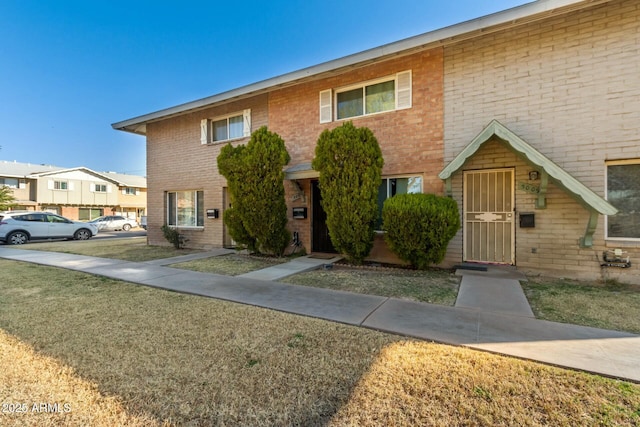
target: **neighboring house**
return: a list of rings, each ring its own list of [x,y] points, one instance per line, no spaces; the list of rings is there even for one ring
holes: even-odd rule
[[[23,163],[0,161],[0,180],[13,189],[16,205],[12,210],[41,210],[53,212],[75,220],[90,220],[102,215],[122,215],[138,220],[146,211],[146,178],[137,176],[105,172],[99,173],[84,167],[69,168]]]
[[[450,244],[443,267],[466,261],[512,265],[526,272],[571,277],[612,277],[640,283],[637,264],[640,257],[640,3],[634,0],[542,0],[195,101],[113,124],[113,128],[147,136],[149,243],[164,244],[160,228],[165,223],[179,227],[193,246],[212,247],[232,245],[221,219],[212,213],[229,205],[225,179],[218,173],[216,159],[224,143],[246,143],[251,132],[265,125],[282,136],[292,159],[285,173],[290,225],[309,252],[332,252],[317,186],[318,173],[309,167],[320,132],[348,121],[371,128],[379,141],[385,160],[379,202],[397,193],[426,192],[447,195],[458,201],[463,227]],[[601,267],[604,251],[615,251],[631,258],[631,267]],[[393,261],[379,233],[370,258],[379,261]]]

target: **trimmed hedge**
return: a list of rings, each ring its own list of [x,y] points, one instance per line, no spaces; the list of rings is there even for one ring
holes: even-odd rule
[[[430,264],[439,264],[444,258],[449,241],[454,237],[460,227],[460,219],[457,204],[453,199],[429,194],[400,194],[387,199],[384,204],[382,214],[385,233],[385,240],[393,252],[401,259],[420,269],[427,269]]]
[[[322,206],[327,215],[326,223],[333,246],[352,263],[360,264],[373,248],[374,228],[378,215],[377,195],[381,180],[381,173],[384,162],[379,144],[372,131],[365,127],[357,128],[350,121],[332,130],[324,130],[319,137],[312,166],[316,170],[320,172],[319,185],[322,196]]]
[[[287,210],[285,197],[283,168],[290,160],[284,141],[277,133],[271,132],[264,126],[253,132],[247,145],[234,146],[230,143],[223,147],[217,161],[219,171],[226,179],[233,206],[226,210],[223,219],[231,236],[240,247],[245,247],[254,252],[259,252],[281,256],[291,240],[291,235],[287,228]]]

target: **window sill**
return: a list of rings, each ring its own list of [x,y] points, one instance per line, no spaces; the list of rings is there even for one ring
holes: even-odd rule
[[[636,238],[605,238],[605,248],[613,248],[617,247],[622,248],[626,247],[633,248],[640,247],[640,239]]]

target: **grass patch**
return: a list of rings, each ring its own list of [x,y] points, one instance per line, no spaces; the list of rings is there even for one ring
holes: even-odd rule
[[[65,416],[78,416],[78,424],[105,425],[163,425],[336,425],[635,425],[639,423],[640,389],[637,385],[466,349],[409,340],[379,332],[217,300],[169,292],[45,266],[0,260],[0,330],[0,365],[12,367],[10,377],[0,372],[0,394],[2,402],[70,402],[72,411],[67,414],[0,414],[1,425],[70,425],[76,421]],[[85,396],[94,418],[82,418],[80,402]],[[41,382],[47,394],[32,393],[33,382]],[[106,399],[112,406],[92,404]]]
[[[553,321],[635,333],[640,333],[640,291],[637,286],[623,284],[613,281],[600,284],[593,282],[537,277],[521,283],[536,318]]]
[[[237,254],[231,254],[204,259],[172,264],[171,267],[207,273],[212,273],[231,276],[234,276],[269,267],[289,261],[285,258],[260,257]]]
[[[317,270],[303,273],[288,277],[280,280],[287,283],[346,291],[358,293],[406,299],[423,302],[453,306],[456,300],[460,279],[451,272],[444,270],[434,270],[377,269],[355,268],[335,264],[331,270]]]
[[[178,250],[170,246],[153,246],[147,245],[145,237],[135,237],[137,238],[117,239],[100,239],[81,241],[37,242],[26,245],[18,245],[10,247],[13,249],[25,249],[58,252],[116,259],[135,262],[141,262],[178,256],[194,253],[202,252],[201,250],[187,249],[182,249]]]

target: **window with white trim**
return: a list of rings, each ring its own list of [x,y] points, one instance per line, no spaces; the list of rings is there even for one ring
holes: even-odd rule
[[[217,117],[212,119],[203,119],[201,122],[201,144],[217,143],[250,136],[251,128],[251,110],[248,109],[241,112],[235,113],[229,115]]]
[[[204,202],[203,191],[178,191],[176,192],[167,192],[167,223],[169,226],[184,227],[204,227]]]
[[[606,227],[607,238],[611,239],[640,240],[640,159],[632,160],[607,162],[607,169],[606,192],[608,202],[618,209],[618,214],[611,216],[607,216]]]
[[[122,194],[127,195],[137,195],[137,189],[132,187],[126,187],[122,189]]]
[[[68,182],[64,181],[54,181],[53,185],[53,189],[58,190],[68,190]]]
[[[327,90],[320,92],[320,123],[331,122],[334,114],[336,120],[340,120],[402,109],[410,108],[412,101],[411,88],[412,84],[411,71],[409,70],[379,79],[333,90]],[[336,103],[334,112],[332,103]],[[335,92],[333,98],[331,92]]]
[[[107,185],[105,184],[95,184],[95,192],[99,192],[106,193],[107,191]]]
[[[378,193],[378,221],[376,225],[377,230],[382,230],[382,210],[384,202],[389,198],[397,194],[405,194],[422,193],[422,176],[412,176],[406,177],[383,178]]]

